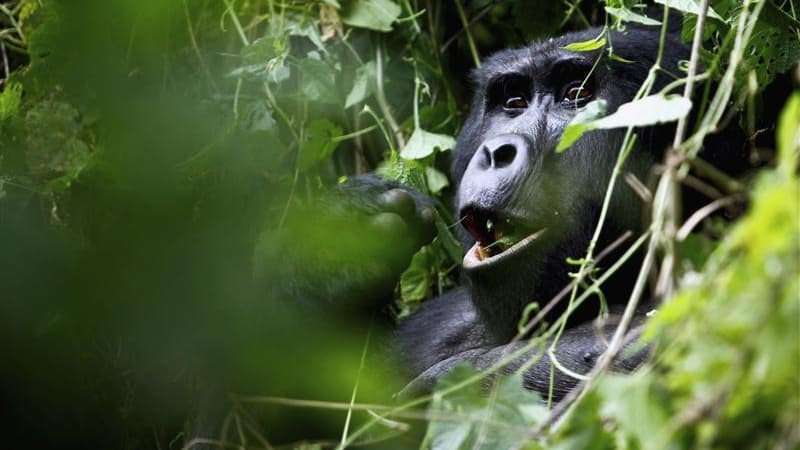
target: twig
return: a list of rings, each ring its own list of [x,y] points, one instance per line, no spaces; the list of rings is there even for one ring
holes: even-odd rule
[[[348,432],[356,397],[365,363],[367,352],[369,346],[374,320],[374,314],[371,318],[361,356],[360,363],[355,382],[351,396],[349,407],[348,409],[340,443],[337,448],[343,450],[347,441]]]
[[[519,341],[533,329],[567,294],[569,294],[575,285],[583,281],[585,274],[574,279],[568,284],[541,309],[533,319],[527,322],[525,326],[521,328],[515,337],[511,341],[511,343]],[[613,242],[600,253],[592,263],[593,267],[631,237],[633,233],[628,230]]]
[[[472,26],[481,19],[494,7],[498,0],[494,0],[489,4],[485,6],[469,20],[468,26],[470,27]],[[462,27],[455,33],[443,43],[439,49],[439,53],[444,53],[447,49],[461,34],[465,32],[467,28]]]
[[[190,14],[186,0],[182,0],[189,35],[192,47],[197,57],[204,74],[215,92],[219,92],[218,88],[204,59],[197,43],[194,31],[194,28],[192,24]]]
[[[679,147],[683,139],[688,119],[688,114],[679,119],[673,141],[672,149],[667,152],[667,159],[666,170],[662,176],[663,185],[666,190],[665,205],[666,219],[660,232],[663,236],[664,258],[662,259],[655,291],[658,296],[665,297],[670,297],[675,290],[675,244],[674,240],[681,209],[681,194],[678,184],[677,168],[683,162],[679,159],[681,155],[673,150]],[[683,97],[689,101],[692,97],[699,58],[699,53],[703,37],[704,26],[710,0],[701,0],[700,10],[697,15],[697,19],[690,57],[689,66],[683,93]]]
[[[403,136],[402,131],[399,126],[392,113],[384,92],[383,69],[382,41],[376,45],[376,99],[383,115],[391,130],[395,137],[398,147],[402,149],[405,145],[405,140]]]
[[[695,78],[695,73],[697,72],[699,57],[699,53],[703,38],[704,26],[707,12],[709,4],[709,0],[702,0],[697,18],[690,57],[688,72],[686,79],[687,81],[684,87],[683,97],[687,99],[691,99],[693,93]],[[676,130],[673,142],[673,147],[677,148],[682,142],[688,120],[688,114],[679,119]]]
[[[2,53],[3,65],[5,77],[1,80],[0,81],[5,81],[9,79],[10,75],[9,63],[6,51],[5,45],[4,43],[0,41],[0,53]]]
[[[469,29],[470,24],[467,19],[462,6],[460,0],[453,0],[455,4],[458,15],[465,33],[472,58],[474,64],[476,68],[481,68],[480,59],[472,35]]]
[[[715,200],[694,212],[684,223],[676,233],[675,238],[678,242],[685,240],[694,228],[705,218],[717,210],[741,201],[747,198],[745,194],[736,194]]]
[[[744,185],[699,157],[692,158],[688,158],[688,165],[700,175],[707,178],[726,193],[733,194],[743,192],[746,190]]]

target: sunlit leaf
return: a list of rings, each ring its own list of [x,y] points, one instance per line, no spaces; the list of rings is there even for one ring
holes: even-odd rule
[[[611,60],[629,64],[633,63],[634,61],[624,58],[615,53],[611,53],[608,55]]]
[[[786,103],[780,117],[777,132],[777,142],[779,162],[779,168],[785,173],[789,175],[796,172],[800,155],[800,93],[795,92]]]
[[[343,23],[353,27],[370,29],[377,31],[387,32],[392,30],[392,23],[400,16],[401,12],[400,6],[390,0],[354,0],[345,5],[340,16]]]
[[[412,302],[424,300],[427,296],[432,281],[432,277],[430,269],[431,261],[430,251],[427,247],[423,247],[414,255],[408,268],[401,274],[400,285],[401,298],[403,302]]]
[[[600,99],[591,102],[584,107],[580,112],[578,112],[571,122],[567,125],[560,141],[556,148],[556,152],[560,153],[569,148],[585,132],[594,128],[592,122],[605,114],[607,109],[605,100]]]
[[[428,185],[429,191],[433,194],[437,194],[443,189],[449,185],[449,180],[447,176],[443,173],[435,168],[431,166],[427,166],[425,169],[426,180]]]
[[[632,126],[640,127],[675,121],[685,116],[691,108],[691,101],[678,95],[665,95],[657,94],[621,105],[615,113],[601,118],[596,118],[601,115],[605,104],[600,100],[590,103],[579,113],[575,117],[566,128],[561,140],[556,148],[556,152],[562,152],[568,148],[587,131],[598,129],[609,129]]]
[[[636,438],[639,442],[639,448],[664,449],[671,435],[668,425],[668,416],[661,404],[661,399],[653,393],[653,376],[647,372],[639,372],[629,376],[609,375],[605,377],[599,387],[604,400],[600,409],[604,416],[614,419],[624,432]]]
[[[606,6],[605,11],[621,20],[625,22],[633,22],[645,25],[660,25],[661,22],[640,14],[636,13],[629,9],[625,8],[618,8]]]
[[[655,0],[655,2],[683,12],[698,15],[701,11],[700,4],[695,0]],[[707,12],[707,16],[721,21],[725,21],[722,17],[709,6]]]
[[[604,129],[633,126],[640,127],[675,121],[685,116],[690,111],[692,104],[690,100],[678,95],[662,95],[658,94],[645,97],[639,100],[621,105],[616,112],[594,122],[594,127]]]
[[[427,157],[434,153],[436,149],[443,151],[452,149],[455,145],[455,140],[452,136],[429,132],[417,127],[414,131],[405,146],[400,152],[400,156],[406,159],[419,159]]]
[[[5,87],[4,91],[0,93],[0,124],[15,115],[18,111],[22,94],[22,85],[18,83],[10,83]]]
[[[586,52],[596,50],[604,47],[606,43],[606,39],[602,37],[594,39],[575,43],[572,43],[564,47],[565,49],[573,51],[582,52]]]

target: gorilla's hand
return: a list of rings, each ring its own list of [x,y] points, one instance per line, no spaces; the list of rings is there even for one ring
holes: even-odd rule
[[[334,189],[327,195],[310,206],[294,210],[281,229],[268,231],[263,235],[256,256],[256,273],[268,282],[264,284],[274,293],[289,300],[315,304],[332,303],[347,308],[371,305],[388,299],[401,273],[417,250],[432,239],[435,232],[435,213],[431,199],[398,184],[372,176],[355,177]]]

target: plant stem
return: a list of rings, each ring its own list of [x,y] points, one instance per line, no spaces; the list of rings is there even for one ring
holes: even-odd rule
[[[383,115],[391,130],[395,137],[398,147],[402,149],[405,145],[405,140],[401,130],[391,111],[391,109],[385,95],[383,75],[383,57],[382,46],[383,42],[381,41],[376,46],[376,99]]]
[[[462,6],[460,0],[454,0],[455,5],[460,19],[465,32],[473,62],[476,68],[481,68],[480,59],[473,38],[469,29],[470,25],[467,19]]]

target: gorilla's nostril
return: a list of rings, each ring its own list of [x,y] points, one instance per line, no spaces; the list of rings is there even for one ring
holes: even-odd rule
[[[481,152],[483,156],[483,160],[481,162],[480,167],[483,169],[487,169],[493,166],[493,158],[491,150],[487,147],[483,145]]]
[[[507,166],[511,164],[514,160],[517,152],[516,147],[510,144],[505,144],[496,149],[493,153],[494,167],[497,168],[502,168]]]

